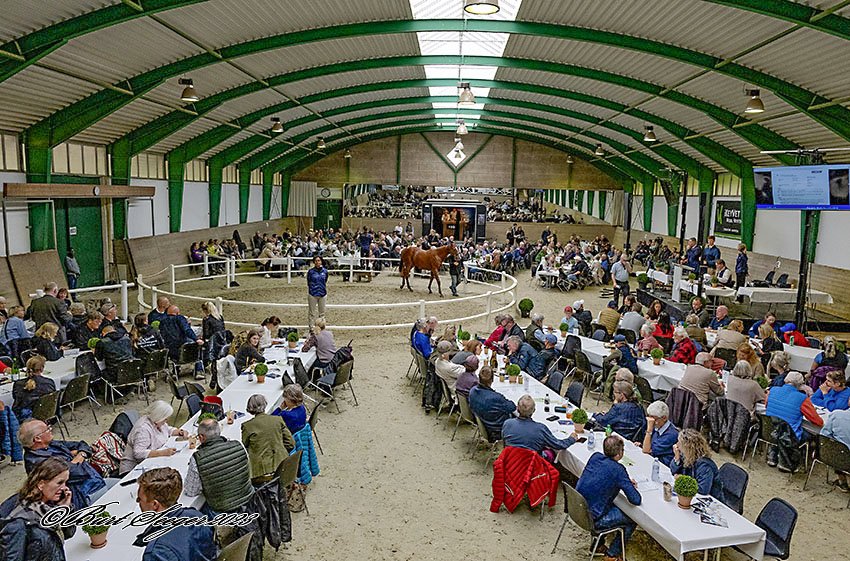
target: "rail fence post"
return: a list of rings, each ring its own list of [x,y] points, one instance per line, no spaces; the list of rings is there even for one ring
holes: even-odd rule
[[[121,295],[121,316],[124,321],[129,321],[128,315],[129,311],[128,292],[128,284],[126,280],[121,280],[121,287],[120,291]]]
[[[143,276],[138,273],[136,282],[138,290],[137,297],[138,308],[138,312],[141,313],[144,311],[143,306],[144,298],[143,287],[142,282],[143,284]]]
[[[204,252],[203,255],[203,276],[205,277],[209,276],[210,272],[209,271],[209,258],[208,253]]]
[[[230,287],[230,260],[226,259],[224,263],[225,265],[225,289],[229,289]]]
[[[287,261],[286,265],[287,267],[287,284],[291,284],[292,280],[291,276],[292,272],[292,258],[288,255],[286,259]]]
[[[219,297],[216,297],[218,310],[220,314],[223,314],[223,299],[221,296],[217,296]]]
[[[170,290],[172,293],[176,293],[176,285],[175,270],[175,266],[174,264],[170,264],[169,269],[170,267]]]
[[[151,308],[156,310],[158,294],[158,290],[156,286],[152,286],[151,293],[152,291],[151,300]]]
[[[420,318],[425,317],[425,301],[420,299],[419,304],[419,316]]]
[[[349,266],[349,282],[352,283],[354,282],[353,276],[354,268],[354,260],[356,258],[352,255],[350,259]]]
[[[487,297],[487,301],[486,308],[487,312],[486,321],[486,325],[490,324],[491,313],[492,309],[492,291],[489,291],[486,293]]]

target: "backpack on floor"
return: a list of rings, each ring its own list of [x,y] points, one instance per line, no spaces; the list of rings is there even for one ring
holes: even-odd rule
[[[92,455],[89,462],[96,471],[104,478],[115,477],[118,473],[124,449],[126,445],[119,435],[109,431],[104,431],[98,439],[91,445]]]

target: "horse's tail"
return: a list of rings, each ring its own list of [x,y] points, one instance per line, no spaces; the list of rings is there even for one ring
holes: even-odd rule
[[[402,272],[404,268],[404,256],[408,248],[406,247],[404,248],[403,248],[399,255],[399,272]]]

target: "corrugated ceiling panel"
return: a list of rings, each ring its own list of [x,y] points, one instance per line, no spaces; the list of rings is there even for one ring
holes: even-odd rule
[[[319,77],[288,84],[286,90],[289,94],[299,98],[319,92],[324,92],[367,83],[376,83],[392,81],[425,79],[425,74],[422,66],[412,66],[408,67],[397,67],[355,71]]]
[[[112,83],[135,76],[151,69],[188,57],[202,51],[198,47],[168,29],[148,18],[139,18],[101,31],[88,34],[72,40],[66,45],[43,59],[45,63],[91,78]]]
[[[663,97],[656,97],[638,107],[641,110],[674,122],[697,132],[705,132],[719,127],[720,125],[713,119],[704,113],[686,105],[678,103]]]
[[[491,90],[490,99],[499,99],[497,98],[520,100],[525,100],[540,104],[549,105],[574,110],[600,118],[608,118],[616,114],[615,112],[608,109],[575,101],[547,95],[522,92],[511,90]]]
[[[398,35],[383,35],[332,40],[283,48],[239,58],[236,62],[254,75],[264,77],[273,76],[298,70],[348,61],[395,56],[418,56],[419,49],[415,34],[400,34]]]
[[[346,106],[351,106],[372,101],[410,97],[427,97],[429,94],[427,88],[400,88],[354,95],[331,99],[324,101],[310,104],[310,108],[321,113],[336,108]]]
[[[685,154],[698,161],[702,164],[716,172],[719,173],[727,171],[727,170],[701,153],[682,141],[674,141],[666,145],[677,150]]]
[[[219,47],[288,32],[327,26],[347,22],[353,23],[394,19],[407,19],[411,17],[409,3],[404,0],[374,0],[353,2],[349,0],[288,0],[284,2],[277,0],[210,0],[199,4],[162,13],[159,17],[185,31],[189,31]]]
[[[850,85],[850,45],[847,40],[812,30],[804,28],[741,58],[737,61],[746,66],[763,71],[822,95],[830,99],[846,96]]]
[[[211,157],[227,148],[236,144],[241,141],[253,136],[253,133],[246,131],[241,131],[236,133],[236,134],[214,148],[206,152],[200,156],[200,159],[207,160]]]
[[[593,43],[527,36],[512,35],[508,42],[505,52],[505,56],[567,63],[616,73],[663,85],[672,85],[698,72],[700,68],[692,65],[653,55]]]
[[[798,114],[770,121],[764,125],[772,130],[792,140],[801,146],[808,149],[821,148],[846,147],[850,146],[850,142],[827,129],[803,114]]]
[[[742,115],[748,99],[744,92],[744,87],[753,88],[753,85],[740,80],[715,73],[709,73],[695,79],[680,87],[677,90],[697,98],[703,99],[738,114]],[[761,88],[761,97],[765,105],[766,110],[760,117],[766,117],[794,109],[771,93]]]
[[[502,80],[521,83],[543,85],[576,92],[582,92],[628,105],[636,103],[646,98],[648,94],[636,90],[613,84],[569,75],[531,70],[508,68],[500,68],[496,75],[496,80]]]
[[[393,106],[383,107],[351,112],[346,113],[338,116],[330,117],[329,120],[336,123],[340,123],[361,117],[372,115],[378,115],[384,113],[396,111],[423,110],[423,113],[433,113],[433,109],[430,104],[409,104],[398,106]],[[414,116],[408,117],[413,118]]]
[[[572,0],[567,10],[562,3],[549,0],[523,0],[517,20],[551,22],[617,32],[634,36],[643,37],[724,57],[733,55],[789,27],[789,23],[753,13],[695,0],[683,0],[660,2],[656,0]]]
[[[61,75],[49,70],[36,67],[31,67],[7,80],[0,83],[0,127],[8,130],[19,131],[77,100],[87,96],[100,89],[89,83]]]
[[[754,147],[735,133],[730,131],[725,131],[709,135],[711,139],[717,141],[735,151],[746,158],[759,165],[777,165],[778,162],[769,156],[760,154],[758,149]]]
[[[193,79],[195,88],[201,98],[207,97],[225,90],[253,81],[247,74],[226,63],[219,63],[194,70],[185,76]],[[179,97],[183,89],[179,82],[179,77],[173,77],[149,92],[145,97],[170,104],[181,103]]]
[[[229,121],[262,108],[287,102],[287,97],[272,89],[266,89],[251,94],[234,99],[225,103],[209,113],[209,116],[218,120]]]
[[[99,142],[108,143],[116,140],[128,132],[141,126],[168,112],[168,109],[158,104],[148,102],[144,100],[137,100],[94,124],[83,131],[75,138],[87,142]]]
[[[197,120],[168,137],[154,146],[152,151],[159,152],[165,152],[169,151],[183,143],[217,126],[217,122],[207,119],[202,119]]]
[[[0,18],[0,41],[4,42],[14,39],[42,28],[103,7],[120,3],[120,0],[70,0],[39,2],[35,5],[32,0],[2,0],[2,18]]]

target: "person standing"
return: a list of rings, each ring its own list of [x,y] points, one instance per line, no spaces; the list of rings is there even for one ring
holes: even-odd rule
[[[457,288],[461,281],[461,275],[463,268],[462,258],[460,256],[456,257],[452,254],[449,254],[445,262],[448,264],[451,281],[450,289],[453,295],[457,297],[458,296]]]
[[[748,275],[748,259],[746,244],[742,243],[738,245],[738,255],[736,259],[735,274],[736,272],[736,287],[739,288],[746,286],[746,279]],[[737,300],[742,301],[741,296]]]
[[[614,283],[613,301],[618,302],[620,294],[622,294],[625,302],[625,297],[629,295],[630,291],[629,281],[629,277],[632,271],[627,255],[624,252],[620,257],[619,261],[612,266],[611,273]]]
[[[81,273],[79,265],[75,257],[75,253],[73,249],[69,249],[66,256],[65,261],[66,276],[69,290],[73,290],[77,288],[77,283]]]
[[[314,267],[309,270],[307,274],[308,294],[308,325],[314,325],[316,321],[319,317],[324,317],[327,292],[328,271],[323,266],[323,260],[319,255],[313,258],[314,263]]]

